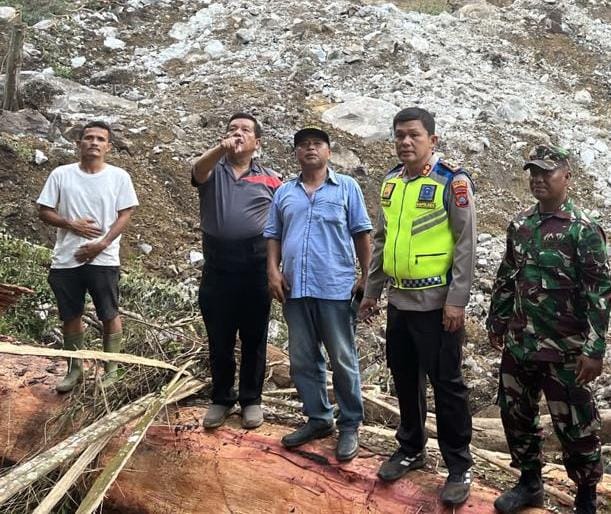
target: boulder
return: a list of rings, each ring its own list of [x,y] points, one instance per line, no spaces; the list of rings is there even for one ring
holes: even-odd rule
[[[99,117],[108,113],[133,112],[137,110],[137,103],[82,85],[70,80],[42,73],[23,72],[21,78],[23,95],[25,104],[44,110],[49,115],[61,115],[63,119],[72,117],[76,118],[91,117]]]
[[[9,23],[14,19],[17,14],[17,10],[12,7],[11,7],[4,6],[0,7],[0,23]]]
[[[16,112],[6,111],[0,111],[0,133],[4,132],[12,134],[31,134],[43,137],[47,137],[51,123],[40,113],[31,109],[24,109]]]
[[[329,124],[338,129],[363,138],[366,142],[383,141],[390,137],[392,126],[392,119],[399,109],[396,105],[379,99],[368,97],[354,97],[325,111],[322,116],[322,121]]]

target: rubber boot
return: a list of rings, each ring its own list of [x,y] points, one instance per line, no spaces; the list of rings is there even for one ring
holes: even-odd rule
[[[597,495],[595,486],[585,485],[578,485],[573,512],[576,514],[596,514],[596,503]]]
[[[524,470],[521,475],[518,484],[498,497],[494,504],[495,509],[503,514],[511,514],[518,511],[524,507],[530,506],[533,507],[542,507],[544,503],[544,491],[540,470]]]
[[[82,359],[68,358],[68,370],[66,375],[56,386],[56,392],[63,393],[71,391],[82,379],[83,373]],[[84,337],[84,333],[80,333],[64,335],[64,339],[63,348],[66,350],[71,350],[73,351],[82,349]]]
[[[115,353],[119,353],[121,350],[122,336],[122,332],[119,332],[111,334],[104,334],[103,341],[103,347],[105,352]],[[118,362],[109,361],[104,363],[105,374],[102,383],[104,386],[108,386],[115,382],[118,378]]]

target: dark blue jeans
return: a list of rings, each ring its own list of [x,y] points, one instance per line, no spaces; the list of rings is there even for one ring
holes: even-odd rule
[[[363,407],[360,388],[360,377],[358,357],[355,342],[353,322],[353,314],[350,300],[326,300],[309,298],[289,299],[284,305],[284,314],[289,328],[289,352],[291,375],[303,403],[304,414],[310,419],[333,423],[333,410],[328,398],[327,389],[325,358],[322,351],[322,345],[326,349],[333,372],[333,386],[340,413],[337,423],[340,431],[355,430],[363,419]]]

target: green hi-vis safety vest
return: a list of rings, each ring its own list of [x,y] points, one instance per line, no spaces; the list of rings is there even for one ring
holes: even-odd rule
[[[454,247],[455,243],[444,204],[444,185],[427,176],[421,176],[417,179],[405,182],[401,175],[387,180],[382,184],[381,203],[386,223],[386,236],[383,254],[383,270],[390,279],[392,286],[402,289],[423,289],[442,286],[448,284],[448,273],[452,267]]]

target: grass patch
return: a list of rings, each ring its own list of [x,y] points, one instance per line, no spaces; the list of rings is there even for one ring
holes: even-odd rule
[[[0,137],[0,149],[9,153],[8,154],[16,157],[25,162],[31,162],[34,156],[35,148],[27,139],[7,134],[2,134]]]
[[[55,76],[62,78],[68,79],[72,79],[73,69],[68,66],[63,65],[59,64],[54,64],[53,67],[54,72]]]

